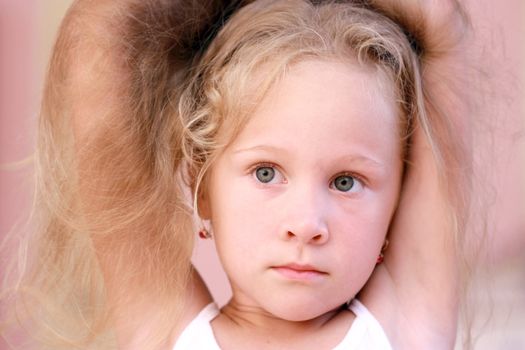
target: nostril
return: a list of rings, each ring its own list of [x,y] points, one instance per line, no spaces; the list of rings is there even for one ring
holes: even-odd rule
[[[326,234],[324,233],[310,234],[310,235],[306,233],[299,233],[297,234],[292,231],[286,231],[285,236],[287,240],[291,240],[300,239],[301,241],[313,243],[321,243],[325,241],[325,238]]]

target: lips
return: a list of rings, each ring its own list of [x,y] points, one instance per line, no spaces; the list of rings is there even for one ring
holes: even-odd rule
[[[283,277],[294,280],[313,281],[322,278],[327,275],[327,273],[318,269],[317,267],[310,265],[306,265],[300,264],[293,263],[285,265],[275,266],[271,268],[278,273]]]

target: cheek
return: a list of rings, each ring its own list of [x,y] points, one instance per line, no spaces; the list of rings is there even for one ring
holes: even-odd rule
[[[235,232],[241,231],[252,230],[262,226],[272,214],[272,205],[261,196],[254,195],[253,191],[238,183],[236,184],[232,183],[231,186],[226,186],[230,190],[224,190],[224,187],[214,192],[212,203],[212,219],[214,226],[218,229]]]
[[[218,250],[221,255],[228,256],[230,255],[238,257],[247,256],[258,250],[250,247],[258,247],[262,243],[267,242],[268,238],[272,231],[270,218],[276,217],[277,211],[273,209],[272,203],[256,192],[249,188],[243,179],[235,181],[222,181],[220,187],[216,181],[210,193],[211,201],[211,220]]]
[[[377,259],[388,228],[388,224],[380,223],[362,212],[345,222],[332,234],[340,237],[334,237],[333,249],[331,253],[334,280],[339,282],[338,290],[342,298],[346,297],[350,298],[354,296],[361,290],[368,280],[376,267]]]
[[[387,233],[390,219],[385,217],[388,215],[383,211],[367,208],[350,213],[346,212],[345,215],[341,215],[338,219],[333,221],[334,223],[331,228],[332,238],[335,243],[336,248],[340,251],[342,255],[353,261],[360,261],[367,256],[374,256],[378,251],[377,247],[381,245]]]
[[[359,264],[363,263],[367,270],[370,268],[370,264],[375,265],[375,261],[386,236],[396,207],[399,189],[399,185],[394,183],[391,188],[384,192],[371,194],[361,203],[355,206],[340,208],[332,217],[332,225],[331,230],[341,258],[347,264]]]

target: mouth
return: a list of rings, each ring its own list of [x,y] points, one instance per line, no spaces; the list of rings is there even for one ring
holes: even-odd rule
[[[277,266],[272,266],[272,269],[283,277],[293,280],[313,281],[322,278],[329,273],[322,271],[315,267],[310,265],[306,265],[291,263],[293,264],[289,264]]]

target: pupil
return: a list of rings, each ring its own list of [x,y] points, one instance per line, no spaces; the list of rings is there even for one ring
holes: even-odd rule
[[[269,167],[262,167],[258,169],[257,168],[256,175],[257,179],[261,182],[266,183],[270,182],[274,177],[275,173],[274,169]]]
[[[339,190],[345,192],[349,191],[353,186],[354,181],[352,177],[348,176],[341,176],[335,179],[335,187]]]

